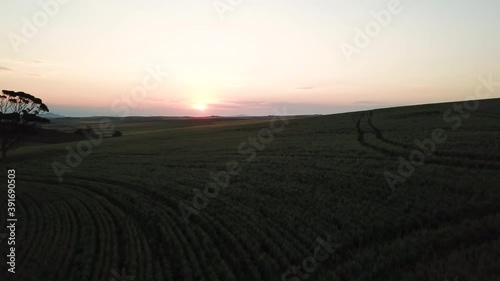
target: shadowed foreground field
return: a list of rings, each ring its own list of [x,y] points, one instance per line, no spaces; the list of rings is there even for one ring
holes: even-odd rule
[[[269,118],[207,118],[187,119],[165,118],[130,118],[112,121],[124,136],[105,139],[75,167],[63,174],[61,184],[53,169],[54,161],[66,166],[67,144],[76,150],[78,142],[54,144],[31,144],[9,154],[9,169],[16,169],[17,235],[16,275],[6,273],[6,263],[2,262],[2,280],[103,280],[130,280],[123,273],[139,281],[162,280],[457,280],[499,280],[500,271],[500,99],[480,101],[477,110],[470,111],[453,103],[388,109],[326,116],[296,117],[283,120]],[[50,127],[68,131],[73,127],[97,123],[101,118],[54,120]],[[6,222],[6,207],[0,210],[1,222]],[[5,184],[0,193],[3,202],[7,199]]]

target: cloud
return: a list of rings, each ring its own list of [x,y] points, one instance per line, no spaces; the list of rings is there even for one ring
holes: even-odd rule
[[[412,88],[421,89],[427,89],[432,88],[428,85],[424,84],[414,84],[412,85],[408,85]]]
[[[302,86],[304,87],[299,87],[293,89],[295,90],[313,90],[316,88],[313,86]]]
[[[6,67],[4,67],[0,66],[0,71],[12,71],[14,70]]]
[[[231,101],[223,102],[215,104],[212,104],[208,105],[212,108],[221,109],[264,109],[271,108],[275,105],[274,104],[270,102],[258,101],[253,101],[244,100],[240,101]]]
[[[171,103],[182,104],[186,104],[190,103],[189,100],[185,99],[175,98],[175,93],[173,93],[170,95],[174,97],[166,97],[162,95],[149,95],[144,99],[153,102],[162,102]]]
[[[223,101],[215,103],[207,103],[207,105],[210,109],[219,110],[227,110],[250,109],[265,109],[272,108],[276,104],[270,102],[245,100],[239,101],[229,100],[227,101]],[[181,104],[189,106],[195,102],[192,100],[186,99],[158,97],[152,96],[148,96],[146,99],[152,102],[161,102],[173,104]]]
[[[45,77],[46,75],[39,74],[33,73],[21,73],[24,75],[36,77]]]
[[[378,105],[379,103],[379,102],[364,100],[366,101],[358,101],[351,103],[354,105]]]

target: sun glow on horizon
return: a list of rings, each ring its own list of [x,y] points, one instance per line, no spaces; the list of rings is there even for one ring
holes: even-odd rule
[[[203,111],[206,109],[207,109],[207,105],[204,103],[198,103],[194,105],[193,104],[193,108],[198,110]]]

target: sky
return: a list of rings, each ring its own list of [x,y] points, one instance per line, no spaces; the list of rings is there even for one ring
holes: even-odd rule
[[[24,91],[43,99],[53,113],[69,116],[122,115],[164,116],[251,115],[269,115],[286,106],[286,114],[324,114],[394,106],[464,100],[474,92],[479,77],[491,74],[500,81],[500,1],[405,0],[181,0],[2,0],[0,6],[0,89]]]

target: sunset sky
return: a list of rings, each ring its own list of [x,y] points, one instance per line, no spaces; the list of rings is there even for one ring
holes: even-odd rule
[[[0,88],[27,92],[43,99],[52,112],[68,116],[117,115],[116,106],[143,82],[150,68],[170,73],[156,88],[147,91],[146,97],[130,105],[130,115],[264,115],[273,114],[273,108],[286,105],[290,114],[332,113],[400,105],[462,100],[474,91],[479,76],[491,74],[500,81],[500,1],[399,0],[402,12],[392,15],[392,21],[371,39],[371,43],[348,61],[339,47],[343,42],[354,45],[355,28],[364,29],[366,24],[374,20],[371,12],[386,9],[390,0],[244,0],[221,18],[212,1],[192,0],[106,0],[65,0],[42,27],[16,49],[11,42],[14,35],[22,36],[27,21],[33,22],[33,16],[45,10],[38,4],[52,1],[5,0],[0,2]]]

